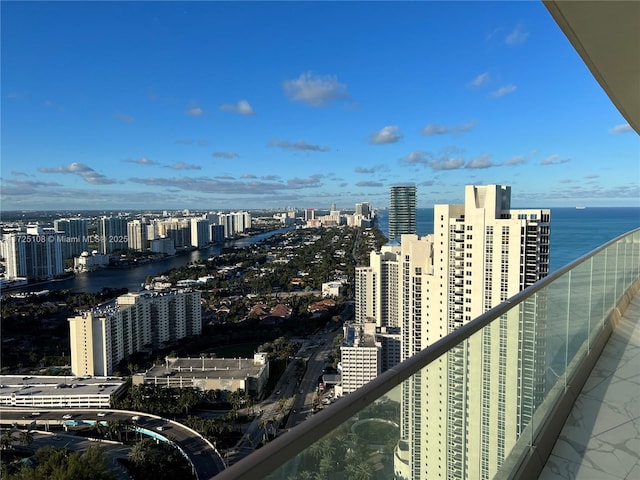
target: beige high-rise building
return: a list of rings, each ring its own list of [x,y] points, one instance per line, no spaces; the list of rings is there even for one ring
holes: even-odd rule
[[[172,342],[188,336],[199,335],[202,330],[200,292],[173,292],[164,294],[143,294],[131,293],[120,296],[113,302],[96,308],[69,319],[72,372],[76,375],[90,375],[95,376],[110,375],[116,370],[118,363],[130,354],[148,349],[164,347]]]
[[[356,321],[374,320],[380,326],[401,327],[401,359],[405,360],[547,275],[549,266],[549,241],[550,211],[542,209],[511,209],[511,189],[507,186],[489,185],[485,186],[465,186],[465,203],[457,205],[435,205],[434,210],[434,234],[422,237],[412,234],[401,234],[400,245],[385,245],[380,252],[371,252],[369,266],[356,268]],[[520,317],[503,321],[493,327],[490,335],[476,336],[403,384],[401,411],[401,441],[396,452],[395,471],[398,478],[416,479],[449,478],[492,478],[504,460],[504,454],[527,426],[544,382],[544,326],[530,321],[546,304],[527,305]],[[506,405],[518,405],[508,412]],[[507,357],[505,351],[518,353]]]
[[[340,390],[341,394],[349,394],[370,381],[381,373],[382,364],[381,355],[381,343],[376,340],[376,326],[374,322],[366,322],[364,323],[345,323],[344,328],[344,342],[340,348],[341,354],[341,361],[339,367],[341,375],[341,383]]]
[[[424,371],[419,372],[403,385],[401,412],[401,455],[396,456],[395,469],[398,477],[416,479],[449,478],[492,478],[504,460],[504,452],[508,452],[528,423],[532,409],[539,400],[540,387],[544,382],[544,361],[544,326],[532,323],[536,309],[544,309],[546,305],[531,305],[531,312],[499,322],[490,333],[475,336]],[[399,274],[401,296],[402,355],[405,359],[430,345],[548,274],[550,211],[541,209],[511,210],[511,187],[490,185],[486,186],[466,186],[464,205],[436,205],[434,209],[434,235],[420,239],[412,235],[402,235]],[[508,411],[506,405],[518,406]],[[517,352],[507,357],[504,352]]]
[[[148,229],[148,225],[144,222],[140,220],[134,220],[127,223],[127,235],[128,249],[143,252],[147,250]]]

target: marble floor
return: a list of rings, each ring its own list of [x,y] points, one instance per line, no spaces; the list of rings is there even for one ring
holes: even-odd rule
[[[640,292],[634,298],[617,329],[613,333],[576,402],[553,449],[539,480],[575,479],[580,480],[640,480]]]

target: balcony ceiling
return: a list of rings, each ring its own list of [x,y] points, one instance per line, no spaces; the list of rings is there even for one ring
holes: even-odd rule
[[[633,129],[640,134],[640,1],[560,1],[542,0],[545,6],[611,100]]]

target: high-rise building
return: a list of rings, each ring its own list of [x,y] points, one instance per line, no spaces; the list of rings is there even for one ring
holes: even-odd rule
[[[391,186],[390,193],[389,215],[388,219],[389,225],[389,240],[399,239],[402,234],[412,234],[416,233],[416,187],[408,185]]]
[[[412,479],[453,478],[493,478],[504,458],[503,452],[508,451],[529,421],[531,413],[539,401],[544,383],[544,326],[533,321],[546,306],[541,302],[523,311],[519,318],[501,321],[492,332],[476,336],[463,346],[452,350],[431,368],[419,372],[403,385],[401,409],[401,438],[407,454],[396,459],[396,474]],[[512,210],[510,186],[466,186],[464,205],[436,205],[434,209],[434,235],[421,239],[412,235],[401,236],[400,277],[402,332],[402,359],[405,360],[548,274],[550,210]],[[480,358],[483,362],[469,362],[468,358]],[[517,409],[507,410],[506,405],[517,405]],[[516,344],[517,348],[506,348],[507,343]],[[504,355],[507,350],[518,354]],[[422,242],[422,248],[412,248]]]
[[[121,250],[126,250],[128,247],[128,240],[127,219],[122,217],[101,217],[98,221],[98,226],[97,230],[99,247],[99,251],[104,254],[111,253]]]
[[[315,219],[315,209],[311,208],[306,208],[304,212],[305,216],[305,221],[307,221]]]
[[[381,345],[375,338],[376,326],[374,322],[367,322],[363,323],[344,323],[344,342],[340,348],[341,358],[339,369],[341,376],[341,394],[349,394],[370,381],[381,373],[382,362],[381,357],[382,350]]]
[[[374,319],[378,327],[395,327],[400,326],[400,304],[401,300],[398,296],[399,290],[399,285],[398,281],[400,246],[388,244],[382,247],[380,252],[371,251],[369,267],[357,267],[355,277],[355,321],[364,322],[370,319]]]
[[[210,224],[208,219],[202,218],[191,218],[191,246],[198,248],[200,248],[210,243],[211,243]]]
[[[199,335],[202,329],[200,298],[200,292],[173,292],[165,294],[143,294],[131,293],[118,297],[116,301],[91,310],[69,319],[72,372],[76,375],[89,375],[96,376],[111,375],[118,368],[118,363],[129,355],[150,348],[161,348],[172,342],[188,336]]]
[[[140,220],[134,220],[127,223],[128,248],[132,250],[143,252],[147,250],[148,229],[148,225]]]
[[[58,232],[63,234],[62,250],[64,259],[77,257],[83,252],[88,250],[88,223],[87,219],[81,218],[72,218],[68,219],[62,219],[54,220],[54,229]]]
[[[27,227],[26,232],[11,233],[3,235],[1,252],[6,262],[6,278],[26,278],[30,280],[49,280],[64,273],[64,263],[62,251],[64,236],[51,228],[46,228],[36,225]]]
[[[360,215],[364,217],[369,217],[371,212],[370,210],[370,206],[368,202],[364,202],[360,203],[356,203],[355,206],[355,213],[356,215]]]
[[[220,225],[224,226],[224,238],[231,238],[240,233],[244,232],[252,227],[252,218],[250,212],[235,212],[227,213],[220,212],[216,213],[210,213],[206,215],[212,225]]]

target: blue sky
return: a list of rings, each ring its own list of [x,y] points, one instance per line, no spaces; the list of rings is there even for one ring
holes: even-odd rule
[[[391,2],[107,2],[1,2],[1,144],[1,209],[239,209],[296,207],[328,208],[333,202],[344,209],[364,200],[379,208],[387,205],[389,186],[405,182],[417,184],[419,207],[462,202],[465,184],[511,184],[513,207],[602,206],[639,206],[640,141],[588,71],[541,2]]]

